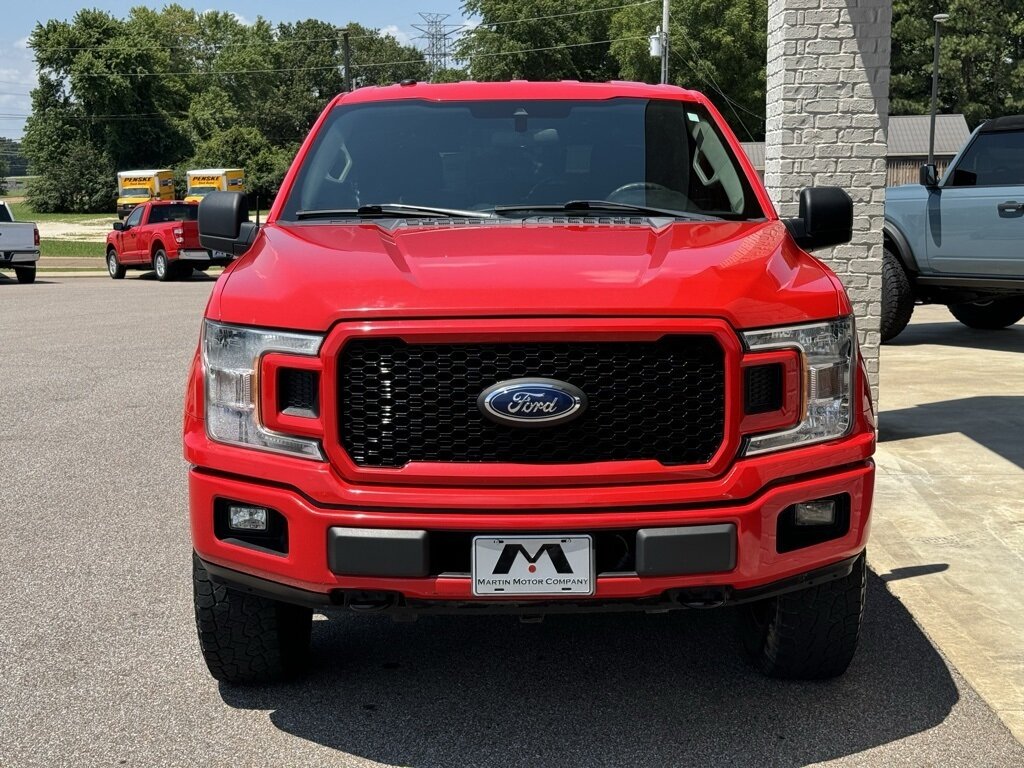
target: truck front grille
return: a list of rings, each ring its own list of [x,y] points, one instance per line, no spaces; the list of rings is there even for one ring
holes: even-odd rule
[[[410,344],[395,338],[351,339],[342,350],[338,364],[339,431],[343,446],[356,466],[398,468],[410,462],[563,464],[650,459],[666,465],[697,465],[709,462],[723,442],[725,413],[724,352],[716,340],[709,335],[672,335],[653,342],[581,342]],[[483,390],[499,381],[523,377],[545,377],[567,382],[583,390],[589,402],[586,412],[574,421],[537,429],[526,429],[494,423],[481,413],[476,400]]]

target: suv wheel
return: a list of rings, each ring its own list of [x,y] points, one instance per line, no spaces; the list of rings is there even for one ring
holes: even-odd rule
[[[112,279],[124,279],[126,272],[126,268],[119,263],[116,251],[112,248],[107,251],[106,259],[108,272]]]
[[[36,265],[31,265],[33,266],[15,267],[14,269],[17,281],[23,284],[29,284],[34,282],[36,277]]]
[[[897,256],[886,248],[883,255],[882,278],[881,319],[880,324],[881,339],[884,343],[894,338],[905,329],[910,320],[914,310],[914,299],[912,287],[909,279]]]
[[[773,677],[793,679],[825,679],[841,675],[849,665],[856,650],[862,620],[866,589],[866,571],[865,556],[862,552],[848,576],[815,586],[743,606],[741,629],[744,646],[756,666],[764,673]]]
[[[164,249],[161,248],[156,250],[153,257],[153,266],[157,279],[162,282],[166,282],[174,279],[176,271],[170,261]]]
[[[193,552],[193,579],[195,616],[201,650],[208,669],[215,679],[229,683],[268,683],[293,677],[304,669],[308,661],[312,619],[312,609],[279,602],[234,590],[212,581],[201,560]]]
[[[1014,297],[1010,298],[950,305],[949,310],[958,321],[970,328],[992,330],[1004,328],[1012,325],[1024,318],[1024,297]]]

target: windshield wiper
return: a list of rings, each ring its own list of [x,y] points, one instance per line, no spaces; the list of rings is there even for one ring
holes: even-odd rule
[[[494,218],[496,214],[485,211],[467,210],[391,203],[362,205],[356,208],[309,210],[297,211],[295,215],[297,220],[343,218],[349,217],[368,218],[417,217],[424,218],[447,217]]]
[[[603,200],[572,200],[562,204],[540,204],[502,205],[496,206],[492,209],[496,214],[534,211],[541,212],[565,212],[582,211],[595,212],[599,211],[612,212],[627,212],[658,216],[665,216],[695,220],[717,221],[722,219],[715,216],[675,210]]]

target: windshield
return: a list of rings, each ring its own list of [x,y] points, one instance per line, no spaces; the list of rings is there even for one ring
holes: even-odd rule
[[[141,197],[149,198],[151,194],[149,187],[133,187],[131,188],[125,188],[122,193],[122,197],[128,198]]]
[[[760,218],[764,215],[740,166],[708,113],[698,105],[674,100],[619,98],[602,101],[498,101],[432,102],[408,100],[339,106],[327,118],[290,191],[280,218],[298,220],[298,212],[353,211],[361,206],[396,204],[477,211],[499,210],[500,214],[530,215],[530,206],[558,206],[578,200],[603,201],[732,219]]]
[[[205,195],[215,191],[219,191],[217,186],[196,186],[194,187],[190,187],[188,191],[188,195]]]

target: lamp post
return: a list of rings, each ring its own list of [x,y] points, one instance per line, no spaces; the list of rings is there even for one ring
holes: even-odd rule
[[[949,20],[949,14],[941,13],[933,16],[934,26],[934,52],[932,82],[930,126],[928,164],[934,167],[935,161],[934,148],[938,89],[941,25]]]

